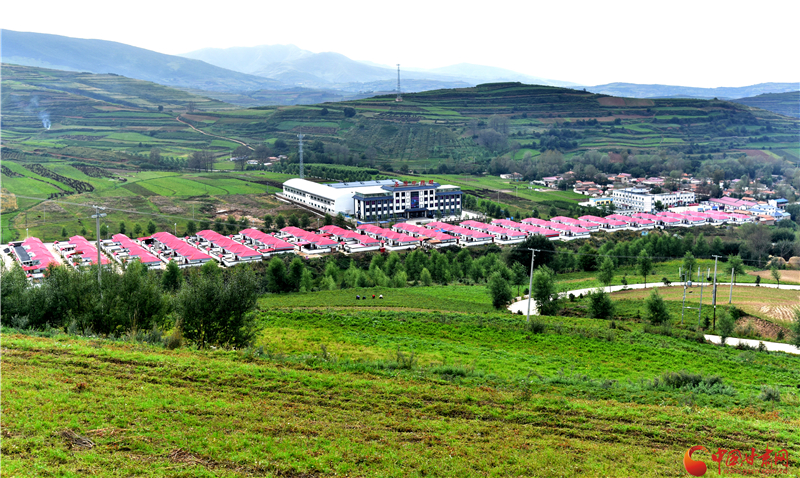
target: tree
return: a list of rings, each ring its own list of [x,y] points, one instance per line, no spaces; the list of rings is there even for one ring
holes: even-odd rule
[[[300,227],[304,229],[308,228],[310,224],[310,220],[308,215],[304,215],[300,217]]]
[[[197,232],[197,227],[195,221],[191,220],[187,222],[186,233],[189,236],[194,236]]]
[[[591,318],[604,319],[609,320],[613,318],[614,312],[614,305],[608,293],[600,289],[589,294],[589,310]]]
[[[287,291],[297,291],[299,290],[302,277],[303,273],[306,269],[302,259],[299,257],[295,257],[290,264],[288,271],[288,275],[286,287]]]
[[[800,348],[800,309],[795,309],[795,315],[794,320],[792,326],[793,337],[790,342],[796,346],[796,347]]]
[[[715,236],[711,243],[710,248],[710,255],[721,255],[725,246],[719,236]]]
[[[581,270],[586,271],[594,271],[597,267],[597,259],[596,250],[587,243],[584,243],[579,250],[578,260]]]
[[[647,253],[646,249],[642,249],[637,259],[637,266],[639,275],[643,276],[644,280],[645,287],[646,289],[646,280],[647,276],[652,272],[653,266],[652,261],[652,257]]]
[[[736,276],[743,275],[745,274],[744,264],[742,258],[738,255],[729,255],[728,260],[725,267],[727,273],[730,274],[733,272],[734,276],[734,283],[736,283]]]
[[[550,217],[550,218],[554,217],[558,215],[557,209],[553,206],[552,205],[549,209],[548,214]]]
[[[609,286],[613,280],[616,267],[613,260],[610,257],[606,256],[602,263],[600,267],[597,275],[598,279],[605,287],[609,287]]]
[[[153,148],[150,150],[149,157],[149,163],[153,165],[154,166],[158,166],[161,164],[162,160],[161,154],[159,149],[157,148]]]
[[[264,227],[266,230],[270,230],[272,226],[273,222],[273,218],[270,214],[266,214],[263,219],[264,223]]]
[[[777,267],[773,265],[770,269],[771,275],[773,279],[777,282],[779,288],[781,276],[781,272],[780,271]]]
[[[242,172],[245,168],[246,164],[251,158],[253,151],[243,145],[238,147],[234,150],[232,159],[236,164],[238,169]]]
[[[149,235],[151,235],[155,234],[156,230],[156,225],[151,221],[149,221],[147,227],[147,231]]]
[[[510,267],[514,268],[514,263],[519,263],[526,271],[530,270],[531,264],[532,249],[536,249],[534,260],[534,269],[543,266],[550,266],[556,253],[556,249],[554,243],[542,235],[535,234],[527,237],[525,241],[517,245],[511,250],[506,258],[506,264]]]
[[[279,257],[275,256],[270,261],[267,266],[265,277],[268,291],[274,293],[279,293],[287,289],[287,274],[285,264]]]
[[[166,269],[162,276],[162,288],[166,291],[173,293],[179,290],[183,282],[183,276],[177,262],[170,260],[167,265]]]
[[[336,225],[343,228],[347,227],[347,221],[345,217],[342,213],[338,213],[335,218],[335,225]]]
[[[525,285],[529,278],[528,271],[522,264],[516,262],[511,266],[511,270],[513,275],[512,284],[518,287],[517,295],[521,294],[520,293],[520,286]]]
[[[106,224],[102,224],[100,228],[100,234],[101,238],[105,238],[108,234],[109,233],[109,229],[107,225]]]
[[[717,331],[720,335],[721,339],[721,343],[724,344],[727,338],[731,336],[735,328],[735,320],[734,316],[730,310],[726,310],[719,319],[717,323]]]
[[[425,286],[429,286],[433,283],[432,277],[430,272],[427,268],[423,268],[420,274],[420,282]]]
[[[67,233],[66,227],[62,227],[61,234],[62,238],[67,238],[68,236],[68,231]]]
[[[188,284],[181,289],[176,301],[177,310],[184,336],[196,343],[200,349],[209,345],[216,345],[226,347],[244,347],[251,343],[257,332],[255,318],[252,312],[256,306],[258,283],[251,267],[235,267],[229,274],[211,274],[193,273]]]
[[[348,118],[354,117],[356,114],[356,112],[355,108],[349,107],[345,107],[343,111],[345,117]]]
[[[658,325],[668,323],[670,316],[665,303],[659,294],[657,289],[653,289],[645,304],[646,312],[647,310],[646,317],[653,325]]]
[[[694,255],[689,251],[687,251],[684,256],[682,266],[682,272],[686,277],[691,278],[692,273],[695,268],[696,262]]]
[[[296,227],[300,227],[300,222],[298,216],[295,214],[291,214],[288,219],[288,222],[289,226]]]
[[[276,219],[275,222],[276,227],[280,230],[286,227],[286,222],[283,216],[284,215],[279,214]]]
[[[709,253],[709,246],[707,242],[704,237],[704,233],[701,233],[697,236],[694,248],[694,255],[699,258],[708,257]]]
[[[127,230],[126,224],[123,220],[119,225],[119,233],[122,234],[126,234]]]
[[[137,223],[134,224],[133,233],[135,237],[140,237],[143,231],[141,226]]]
[[[333,217],[328,213],[326,213],[324,217],[324,226],[332,225],[333,223]]]
[[[538,309],[540,315],[554,315],[558,310],[559,306],[557,286],[555,279],[555,275],[552,270],[545,266],[535,270],[533,275],[531,296],[536,302]]]
[[[490,278],[488,286],[489,292],[492,299],[492,305],[497,309],[501,309],[507,305],[512,300],[513,294],[510,286],[507,280],[502,275],[500,272],[495,272]],[[423,272],[427,271],[426,268]]]

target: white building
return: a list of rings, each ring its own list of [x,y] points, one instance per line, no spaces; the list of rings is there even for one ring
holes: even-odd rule
[[[685,191],[657,194],[651,194],[647,189],[639,188],[628,188],[613,191],[613,202],[615,207],[619,210],[631,209],[636,211],[651,212],[655,210],[655,202],[660,201],[665,208],[676,206],[682,206],[696,202],[696,197],[694,192]]]
[[[386,180],[345,183],[321,184],[301,179],[291,179],[284,183],[283,197],[294,202],[299,203],[326,213],[335,214],[342,213],[355,216],[359,220],[367,222],[396,218],[434,217],[456,215],[460,216],[462,209],[462,192],[458,186],[441,185],[432,181],[408,181]]]

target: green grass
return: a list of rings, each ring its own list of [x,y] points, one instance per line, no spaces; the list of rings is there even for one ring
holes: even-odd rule
[[[3,473],[13,476],[113,474],[147,476],[286,476],[347,474],[357,476],[565,476],[684,476],[680,458],[690,446],[788,449],[791,457],[800,452],[796,438],[799,399],[792,389],[796,358],[780,354],[746,352],[633,331],[609,330],[605,322],[584,319],[544,318],[548,331],[538,335],[525,332],[521,317],[498,314],[365,310],[318,312],[273,308],[260,312],[263,350],[225,351],[166,350],[131,343],[61,336],[33,337],[3,331],[4,371],[2,383]],[[732,396],[653,387],[649,380],[680,369],[719,375],[736,393]],[[73,447],[58,434],[66,428],[95,441],[92,449]],[[763,402],[757,398],[762,382],[782,388],[781,403]],[[290,295],[274,299],[292,307]]]

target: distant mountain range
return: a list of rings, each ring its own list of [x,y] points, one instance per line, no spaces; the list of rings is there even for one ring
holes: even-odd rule
[[[371,62],[355,61],[341,54],[333,52],[315,53],[301,49],[293,45],[263,45],[254,47],[239,47],[224,49],[209,48],[183,54],[180,56],[204,61],[214,65],[240,72],[276,79],[285,83],[303,87],[324,88],[333,87],[350,91],[359,88],[359,84],[392,81],[396,78],[396,69]],[[434,89],[472,86],[482,83],[519,81],[524,83],[554,86],[578,86],[574,83],[534,77],[501,68],[464,63],[435,69],[402,68],[401,74],[402,84],[401,89],[407,91],[420,91],[405,82],[409,80],[424,80]]]
[[[215,66],[205,62],[172,55],[168,55],[111,41],[82,39],[56,35],[1,30],[2,62],[23,65],[70,71],[88,72],[101,74],[110,73],[176,87],[182,87],[213,91],[250,90],[283,87],[280,82],[266,78],[237,72]]]
[[[764,83],[742,87],[729,87],[707,88],[661,85],[647,85],[628,83],[616,83],[594,86],[585,86],[586,90],[595,93],[624,97],[647,98],[693,98],[710,99],[715,98],[728,100],[755,96],[766,93],[778,93],[800,91],[800,82],[794,83]]]
[[[63,70],[103,74],[110,73],[185,89],[199,94],[245,106],[264,104],[308,104],[339,97],[343,100],[396,91],[396,73],[394,68],[366,61],[356,61],[335,52],[315,53],[290,45],[270,45],[221,49],[209,48],[180,55],[168,55],[111,41],[82,39],[46,34],[2,30],[2,62],[6,63]],[[800,91],[800,83],[769,83],[737,88],[708,88],[622,83],[583,87],[570,82],[535,77],[500,68],[463,63],[429,70],[406,67],[401,70],[401,90],[406,93],[453,88],[463,88],[485,83],[519,82],[528,84],[567,87],[615,96],[640,98],[679,97],[733,99],[757,96],[761,94]]]

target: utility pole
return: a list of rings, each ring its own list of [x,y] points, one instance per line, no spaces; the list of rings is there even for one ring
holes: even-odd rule
[[[530,324],[530,316],[532,297],[532,280],[533,270],[534,266],[535,254],[538,250],[534,249],[528,249],[532,251],[531,267],[530,271],[529,290],[528,288],[529,293],[529,297],[526,322]]]
[[[701,325],[702,321],[702,301],[703,287],[703,283],[704,282],[700,281],[700,303],[698,309],[698,329]],[[699,280],[700,269],[700,266],[698,266],[698,271],[697,276]]]
[[[715,269],[713,279],[712,305],[713,307],[713,328],[715,331],[716,317],[716,304],[717,282],[717,264],[718,258],[723,256],[713,255],[715,259]]]
[[[298,134],[297,136],[299,140],[298,150],[299,154],[299,178],[303,179],[304,178],[304,174],[303,151],[303,144],[302,140],[304,136],[303,134]]]
[[[96,213],[91,217],[96,219],[96,233],[97,256],[98,278],[98,286],[101,282],[101,267],[102,269],[100,246],[101,246],[100,231],[100,218],[108,216],[107,214],[99,212],[106,208],[95,205],[94,208]]]
[[[729,304],[731,304],[732,300],[732,289],[734,281],[735,271],[732,267],[731,276],[730,288],[729,297]]]

